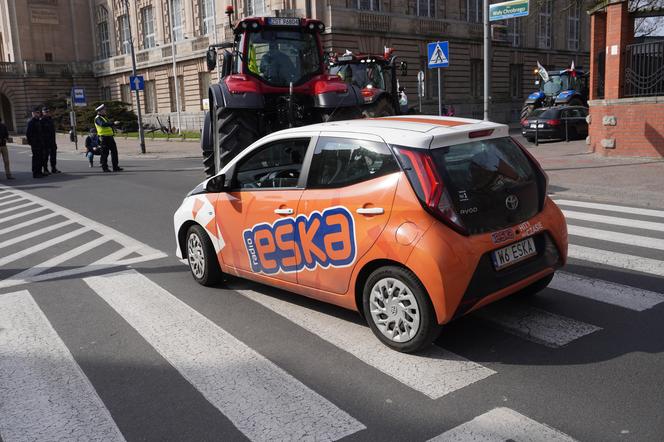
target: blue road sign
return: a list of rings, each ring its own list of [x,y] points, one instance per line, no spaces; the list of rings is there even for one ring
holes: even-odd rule
[[[72,93],[71,93],[73,105],[76,106],[86,106],[86,101],[85,90],[82,88],[72,88]]]
[[[428,43],[428,58],[428,69],[440,68],[449,66],[449,44],[447,40],[442,42],[436,42]]]
[[[140,90],[138,91],[144,90],[144,77],[142,76],[130,76],[130,86],[132,91],[133,91]]]

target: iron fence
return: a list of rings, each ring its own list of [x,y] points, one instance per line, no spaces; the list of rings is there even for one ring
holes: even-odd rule
[[[624,94],[625,97],[635,97],[664,95],[664,40],[659,41],[627,45],[626,51],[625,87]]]

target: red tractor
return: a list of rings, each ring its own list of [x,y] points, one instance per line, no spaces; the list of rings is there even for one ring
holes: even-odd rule
[[[403,87],[399,86],[398,75],[407,76],[407,63],[403,61],[398,61],[391,48],[386,48],[384,55],[354,54],[349,51],[342,55],[334,55],[330,62],[330,73],[338,75],[348,84],[356,86],[360,89],[363,100],[362,111],[363,118],[371,118],[403,114],[408,113],[408,102]]]
[[[250,144],[267,134],[280,129],[326,121],[356,118],[361,116],[362,95],[358,87],[347,84],[335,75],[330,75],[327,69],[328,59],[324,55],[319,36],[326,28],[321,21],[303,18],[283,17],[258,17],[242,19],[233,27],[234,39],[232,43],[211,45],[206,56],[209,70],[216,68],[217,58],[217,49],[223,49],[222,80],[217,84],[210,85],[209,91],[210,111],[206,116],[202,139],[202,145],[206,175],[212,175]],[[229,20],[233,10],[227,10]]]

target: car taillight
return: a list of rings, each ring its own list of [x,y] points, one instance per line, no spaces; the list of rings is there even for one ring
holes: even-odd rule
[[[466,229],[455,209],[445,185],[438,172],[431,156],[427,151],[413,150],[401,147],[394,147],[395,152],[414,190],[424,207],[431,213],[445,223],[457,231],[463,234],[467,233]]]
[[[561,120],[557,119],[550,119],[546,121],[547,124],[551,126],[556,126],[561,125]]]
[[[247,75],[235,74],[236,75],[231,75],[226,78],[225,81],[230,93],[237,94],[251,92],[260,92],[260,86],[257,82],[252,79]]]
[[[477,138],[489,136],[493,133],[494,129],[487,129],[483,130],[475,131],[469,133],[469,138]]]
[[[549,179],[548,175],[537,160],[535,158],[519,141],[512,137],[509,138],[515,143],[524,153],[530,161],[532,166],[538,171],[542,181],[542,191],[540,197],[541,204],[540,205],[540,209],[542,209],[544,204],[545,199],[548,192]]]
[[[528,126],[528,124],[529,124],[527,119],[522,119],[520,122],[521,125],[524,126]]]

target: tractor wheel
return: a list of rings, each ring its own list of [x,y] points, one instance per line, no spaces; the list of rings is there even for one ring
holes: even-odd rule
[[[520,116],[520,120],[526,119],[535,109],[535,105],[533,104],[527,104],[522,108]]]
[[[214,156],[213,152],[214,140],[212,129],[211,113],[206,111],[204,119],[203,130],[201,134],[201,147],[204,160],[204,169],[207,176],[211,176],[214,175]]]
[[[387,98],[382,98],[377,102],[366,107],[362,110],[362,114],[364,118],[375,118],[395,115],[394,109],[392,105]]]
[[[213,130],[214,144],[219,150],[221,157],[221,165],[222,167],[238,154],[245,148],[260,138],[256,113],[246,110],[219,107],[215,109],[214,113]],[[206,172],[209,176],[214,174],[214,164],[210,170],[206,168]]]

